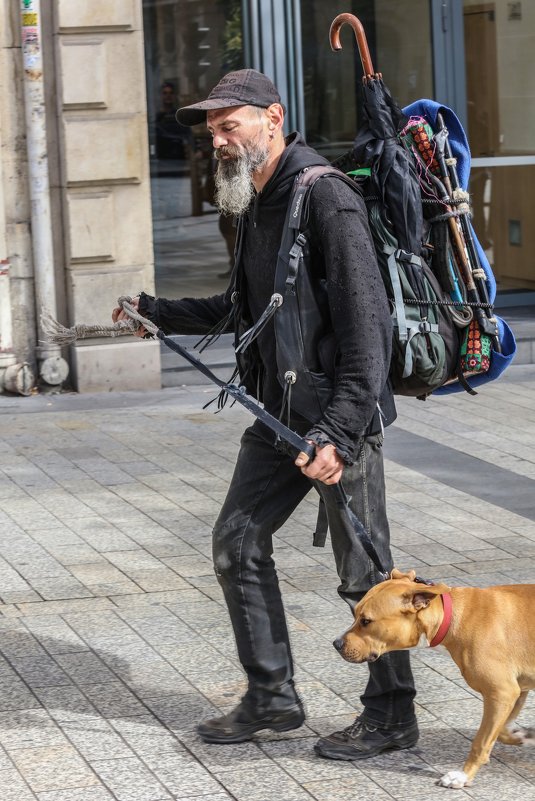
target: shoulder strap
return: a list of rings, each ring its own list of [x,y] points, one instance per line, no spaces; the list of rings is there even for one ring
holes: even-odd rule
[[[286,291],[293,292],[303,248],[306,243],[305,227],[308,219],[311,190],[319,179],[325,176],[335,176],[352,188],[355,192],[360,193],[360,189],[354,181],[339,169],[328,165],[313,165],[303,169],[297,176],[294,182],[281,242],[276,284],[279,292],[282,291],[282,285],[280,267],[286,270],[284,285]]]
[[[337,177],[349,186],[356,192],[361,192],[358,186],[353,180],[340,170],[332,166],[326,165],[314,165],[305,168],[300,172],[295,180],[288,219],[288,227],[295,230],[302,231],[304,227],[303,221],[307,221],[310,196],[310,189],[314,186],[318,179],[324,176],[330,176]]]

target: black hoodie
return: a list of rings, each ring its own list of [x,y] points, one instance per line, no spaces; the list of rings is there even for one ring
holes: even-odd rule
[[[309,267],[315,279],[326,287],[330,316],[337,346],[337,359],[332,400],[323,417],[307,434],[319,444],[332,443],[348,464],[356,457],[359,438],[365,433],[380,400],[389,423],[395,415],[392,396],[384,391],[390,362],[392,329],[387,297],[378,267],[363,200],[337,177],[326,176],[317,181],[312,191],[307,229],[311,256]],[[242,251],[227,293],[206,299],[156,300],[142,293],[139,309],[166,333],[207,333],[232,310],[231,295],[237,285],[240,292],[241,314],[247,322],[254,323],[267,306],[273,293],[275,270],[288,202],[295,177],[305,166],[330,163],[306,145],[299,133],[287,137],[287,145],[270,180],[256,196],[244,219],[245,228]],[[252,347],[261,381],[258,394],[269,412],[278,416],[282,401],[282,390],[277,375],[274,325],[271,320]],[[294,416],[295,427],[303,434],[306,429],[305,421]]]

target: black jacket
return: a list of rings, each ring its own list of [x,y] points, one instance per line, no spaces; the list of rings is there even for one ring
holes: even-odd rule
[[[332,398],[320,420],[310,420],[314,425],[307,434],[319,444],[333,443],[346,462],[351,463],[356,456],[359,438],[368,431],[379,401],[388,424],[396,417],[393,400],[387,386],[392,334],[388,302],[377,264],[363,200],[337,177],[322,177],[312,190],[307,228],[309,254],[305,264],[312,283],[317,289],[319,306],[323,309],[321,326],[336,346],[329,351],[332,363],[333,389]],[[230,314],[229,330],[234,329],[237,337],[257,320],[268,304],[274,289],[275,269],[289,199],[295,177],[305,166],[329,163],[306,144],[298,133],[289,137],[275,172],[242,219],[236,264],[227,293],[204,299],[188,298],[177,300],[154,299],[142,293],[139,309],[166,333],[207,333]],[[242,381],[249,392],[262,400],[267,410],[276,415],[280,412],[283,391],[278,374],[275,330],[272,319],[238,362]],[[297,428],[305,432],[303,415],[295,413]]]

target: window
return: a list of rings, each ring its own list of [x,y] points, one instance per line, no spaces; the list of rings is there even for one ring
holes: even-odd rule
[[[244,66],[240,0],[143,0],[152,205],[156,291],[161,296],[203,296],[224,290],[234,242],[234,229],[230,221],[222,219],[213,205],[213,165],[211,137],[202,125],[191,129],[179,125],[175,118],[176,109],[203,98],[225,73]]]

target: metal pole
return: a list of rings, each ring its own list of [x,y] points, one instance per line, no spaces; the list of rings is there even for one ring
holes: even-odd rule
[[[31,228],[39,340],[45,341],[40,321],[41,310],[46,307],[55,318],[57,311],[52,236],[51,207],[50,203],[43,68],[40,0],[19,0],[20,6],[22,51],[24,71],[24,90],[29,181],[31,208]],[[53,385],[62,383],[68,375],[68,364],[61,358],[59,346],[45,343],[36,348],[40,374],[45,382]]]

